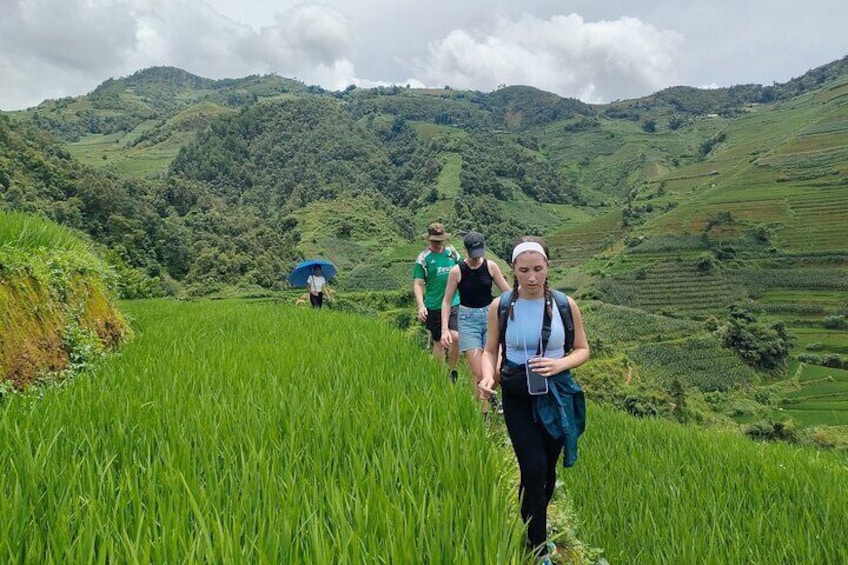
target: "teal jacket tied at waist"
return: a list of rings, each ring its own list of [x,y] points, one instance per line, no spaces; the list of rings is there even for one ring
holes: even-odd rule
[[[572,467],[578,458],[578,439],[585,430],[586,422],[586,409],[584,393],[568,370],[548,378],[549,388],[548,394],[533,397],[533,408],[535,420],[543,424],[546,430],[554,439],[563,440],[564,446],[563,467]]]

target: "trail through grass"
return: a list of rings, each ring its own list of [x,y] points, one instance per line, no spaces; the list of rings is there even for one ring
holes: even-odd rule
[[[443,369],[396,331],[373,320],[326,311],[297,310],[274,302],[221,301],[185,304],[159,300],[127,304],[139,338],[93,373],[27,396],[5,397],[0,408],[0,456],[6,465],[0,477],[0,561],[11,563],[167,562],[338,563],[524,563],[523,535],[515,500],[515,469],[507,444],[486,433],[467,388],[447,386]],[[754,443],[738,435],[683,427],[665,421],[639,420],[592,405],[577,466],[558,472],[563,486],[556,502],[577,517],[576,536],[588,546],[602,548],[611,564],[848,563],[844,532],[848,530],[848,462],[844,454]]]

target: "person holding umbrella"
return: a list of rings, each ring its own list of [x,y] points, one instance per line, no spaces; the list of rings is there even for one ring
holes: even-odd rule
[[[445,348],[441,342],[443,325],[442,320],[442,303],[450,270],[462,259],[454,247],[445,245],[450,236],[441,223],[432,223],[421,237],[429,242],[429,246],[417,256],[413,269],[413,292],[418,309],[417,316],[430,332],[433,345],[433,353],[436,359],[443,362],[445,358]],[[453,336],[447,357],[450,373],[450,378],[454,383],[457,379],[456,367],[459,355],[457,321],[459,298],[455,297],[448,311],[448,319],[444,325]]]
[[[326,282],[330,280],[336,275],[336,268],[330,261],[323,259],[308,259],[298,264],[292,271],[287,278],[288,282],[294,287],[306,287],[308,290],[308,295],[313,308],[320,309],[323,304],[324,297],[331,298],[332,294]],[[305,295],[301,298],[305,301]]]
[[[322,268],[319,264],[312,267],[312,274],[307,279],[307,287],[309,291],[311,307],[319,309],[323,306],[324,290],[326,283],[324,276],[322,276]]]

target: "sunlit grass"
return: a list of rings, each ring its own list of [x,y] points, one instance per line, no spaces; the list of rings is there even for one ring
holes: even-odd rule
[[[15,248],[19,250],[34,250],[39,248],[58,249],[90,253],[91,249],[81,238],[80,234],[71,231],[56,224],[37,217],[17,212],[12,212],[0,210],[0,248],[4,247]]]
[[[703,564],[848,563],[848,548],[843,539],[848,528],[848,471],[844,455],[771,444],[758,444],[734,435],[700,431],[657,420],[638,420],[591,405],[589,415],[589,427],[581,445],[581,457],[574,469],[563,475],[579,519],[578,536],[586,543],[604,548],[610,563],[667,564]]]
[[[0,410],[0,493],[0,561],[7,563],[141,562],[146,563],[515,563],[523,558],[523,536],[501,449],[488,439],[470,393],[449,385],[442,369],[399,333],[376,321],[324,311],[298,310],[275,303],[215,302],[184,304],[160,301],[128,304],[139,338],[95,373],[78,378],[67,386],[5,401]]]

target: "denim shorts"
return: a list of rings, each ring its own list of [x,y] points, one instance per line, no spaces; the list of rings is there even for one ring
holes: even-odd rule
[[[487,323],[489,307],[472,308],[460,306],[458,318],[459,346],[460,351],[464,352],[474,349],[484,349],[487,337]]]

